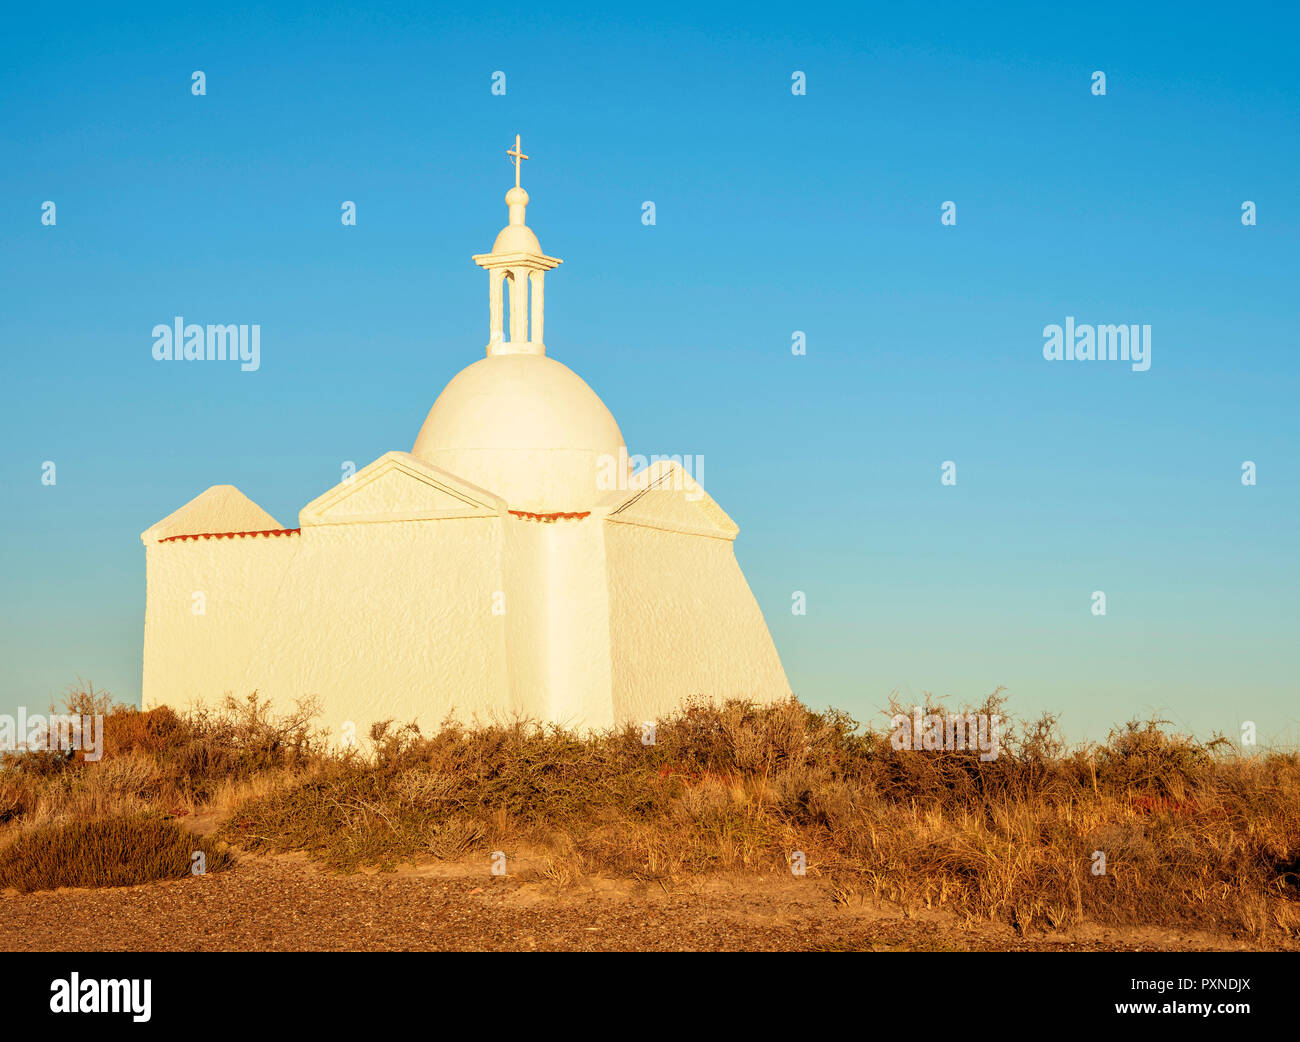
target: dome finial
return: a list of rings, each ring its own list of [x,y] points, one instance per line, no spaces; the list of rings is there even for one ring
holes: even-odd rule
[[[508,191],[505,198],[508,207],[509,219],[509,224],[515,226],[524,226],[526,222],[525,209],[529,199],[527,192],[521,188],[521,161],[530,158],[521,150],[521,136],[517,133],[514,149],[508,150],[507,155],[512,158],[515,169],[515,187]]]
[[[489,271],[489,341],[486,354],[545,354],[543,335],[543,289],[545,272],[562,263],[560,259],[545,255],[535,234],[526,224],[525,209],[529,201],[528,193],[521,186],[521,163],[530,157],[522,151],[521,135],[517,134],[514,147],[506,151],[515,166],[515,184],[505,195],[509,216],[507,225],[498,235],[490,253],[474,255],[474,262]],[[506,339],[504,290],[509,289],[509,340]]]

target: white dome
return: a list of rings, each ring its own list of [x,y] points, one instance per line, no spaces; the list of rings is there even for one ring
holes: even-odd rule
[[[435,401],[412,448],[413,455],[504,498],[512,509],[541,513],[589,509],[602,488],[602,474],[608,477],[626,456],[625,443],[613,415],[590,387],[573,370],[543,354],[494,354],[472,364],[455,376]]]

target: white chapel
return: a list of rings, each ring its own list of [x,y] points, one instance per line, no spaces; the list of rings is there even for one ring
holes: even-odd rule
[[[142,533],[147,571],[142,705],[184,709],[255,691],[282,712],[304,697],[315,698],[328,734],[361,737],[380,719],[435,727],[450,714],[469,724],[528,718],[590,730],[666,717],[687,703],[740,698],[764,704],[790,696],[789,684],[757,603],[733,555],[738,526],[675,461],[659,461],[633,474],[619,425],[601,400],[577,374],[548,354],[544,334],[545,277],[562,262],[546,254],[524,216],[530,197],[520,185],[521,142],[515,138],[515,185],[505,195],[509,218],[490,251],[472,258],[488,274],[489,336],[485,356],[459,372],[436,399],[409,452],[390,451],[302,508],[297,528],[286,528],[231,485],[215,485]]]

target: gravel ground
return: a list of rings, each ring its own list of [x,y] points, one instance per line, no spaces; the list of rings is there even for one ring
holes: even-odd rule
[[[817,881],[755,876],[687,880],[676,890],[653,883],[595,880],[563,886],[526,869],[507,877],[492,877],[480,865],[433,865],[391,873],[334,874],[298,857],[242,857],[234,869],[204,877],[109,890],[65,890],[25,895],[9,891],[0,897],[0,951],[387,950],[1091,950],[1250,949],[1250,942],[1174,931],[1089,928],[1064,934],[1019,938],[1008,928],[985,923],[969,929],[942,913],[906,918],[888,909],[837,906]]]

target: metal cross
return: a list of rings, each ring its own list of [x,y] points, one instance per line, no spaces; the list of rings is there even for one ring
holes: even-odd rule
[[[521,160],[526,160],[531,157],[521,152],[521,136],[517,134],[515,145],[513,150],[508,150],[507,155],[512,157],[515,166],[516,178],[516,188],[520,187]]]

